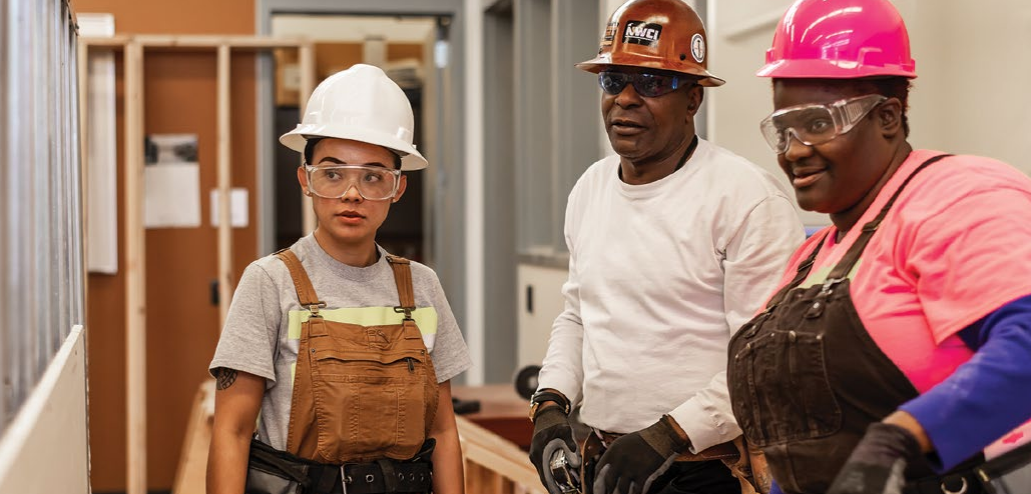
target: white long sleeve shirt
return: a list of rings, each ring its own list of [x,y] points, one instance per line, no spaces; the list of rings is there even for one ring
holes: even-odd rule
[[[752,317],[769,296],[793,252],[805,237],[791,198],[770,174],[743,158],[702,139],[683,168],[657,182],[630,186],[618,178],[619,156],[609,156],[592,165],[577,182],[568,199],[564,232],[570,255],[568,281],[564,284],[565,310],[554,323],[539,382],[541,388],[555,388],[581,406],[581,418],[587,425],[611,432],[632,432],[650,426],[664,414],[670,414],[689,435],[694,453],[732,439],[741,433],[732,414],[726,383],[727,345],[734,332]]]

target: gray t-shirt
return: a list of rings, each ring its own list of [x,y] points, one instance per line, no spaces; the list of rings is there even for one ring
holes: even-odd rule
[[[208,370],[224,367],[257,375],[267,380],[258,426],[259,438],[278,449],[285,449],[301,323],[309,317],[309,311],[300,306],[287,266],[272,254],[251,263],[245,271],[235,292],[221,337]],[[313,235],[301,239],[291,247],[306,271],[319,298],[328,305],[319,312],[326,320],[364,325],[400,324],[403,316],[393,310],[400,303],[396,283],[384,250],[379,247],[380,259],[373,265],[362,268],[348,266],[330,257],[318,244]],[[448,381],[471,366],[467,348],[435,272],[421,263],[412,262],[411,267],[416,310],[413,315],[432,357],[438,382]]]

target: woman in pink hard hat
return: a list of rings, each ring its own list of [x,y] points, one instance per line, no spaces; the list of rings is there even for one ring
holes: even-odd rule
[[[1031,416],[1031,210],[1031,180],[1013,168],[995,160],[913,148],[908,141],[907,96],[915,71],[905,24],[888,0],[798,0],[783,17],[759,75],[772,78],[774,112],[761,123],[761,130],[790,181],[802,209],[829,214],[833,224],[811,237],[796,253],[766,308],[736,334],[731,343],[728,377],[735,416],[750,444],[762,448],[774,477],[774,490],[794,494],[1031,492],[1031,483],[1015,480],[1031,457],[1031,446],[1016,447],[1031,435],[1025,424]]]

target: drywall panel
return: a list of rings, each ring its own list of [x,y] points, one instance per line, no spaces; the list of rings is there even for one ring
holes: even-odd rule
[[[4,433],[0,442],[0,492],[25,494],[44,493],[84,494],[90,492],[89,487],[86,410],[86,373],[85,340],[83,326],[75,326],[51,362],[38,384]]]

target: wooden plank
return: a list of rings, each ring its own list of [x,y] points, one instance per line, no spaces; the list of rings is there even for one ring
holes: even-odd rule
[[[308,100],[314,89],[316,84],[315,79],[315,62],[314,49],[312,44],[310,43],[299,46],[299,60],[300,82],[299,99],[302,105],[300,114],[302,121],[306,113]],[[316,218],[314,214],[313,207],[312,198],[302,195],[300,197],[302,201],[302,227],[304,234],[308,234],[314,231],[316,227]]]
[[[546,494],[535,468],[530,462],[526,453],[514,444],[459,415],[456,419],[463,451],[468,463],[472,463],[477,467],[483,466],[518,485],[526,488],[525,492],[532,493]],[[487,487],[493,488],[488,482]]]
[[[461,414],[463,417],[515,444],[525,450],[529,449],[533,431],[533,424],[527,419],[528,407],[528,401],[517,394],[514,387],[509,384],[493,384],[478,386],[454,386],[452,390],[453,396],[464,401],[477,400],[480,404],[480,409],[475,412]]]
[[[200,385],[194,399],[178,466],[172,489],[172,494],[203,494],[206,488],[205,482],[208,453],[211,438],[213,413],[210,404],[214,398],[215,387],[213,379],[208,379]]]
[[[137,35],[133,38],[141,44],[149,48],[200,48],[217,49],[222,46],[227,46],[234,48],[264,50],[280,48],[298,47],[306,42],[298,38],[279,38],[255,36],[194,35],[146,35]]]
[[[217,115],[217,183],[219,204],[218,254],[219,306],[219,333],[225,323],[233,292],[233,283],[232,268],[233,264],[232,253],[231,199],[231,165],[230,140],[231,136],[230,97],[230,47],[224,44],[218,47],[217,72],[218,104]]]
[[[88,45],[78,40],[76,44],[77,58],[76,62],[78,82],[78,105],[79,129],[78,133],[79,145],[79,160],[80,178],[78,187],[80,195],[81,213],[81,233],[84,237],[82,244],[82,267],[81,271],[83,296],[83,320],[88,320],[89,305],[85,303],[89,298],[89,283],[85,281],[89,279],[89,250],[91,246],[88,240],[88,234],[90,226],[89,205],[90,198],[88,193],[89,189],[88,185],[90,173],[88,155],[89,151],[88,142],[88,123],[87,112],[89,101],[89,58]]]
[[[279,48],[298,48],[311,42],[300,38],[283,38],[244,36],[167,35],[123,35],[108,37],[83,37],[79,40],[88,47],[113,48],[122,48],[134,41],[147,48],[165,48],[208,49],[217,50],[220,46],[225,45],[242,50],[269,50]]]
[[[131,40],[133,36],[125,35],[116,35],[109,37],[79,37],[79,43],[85,45],[89,48],[124,48]]]
[[[124,179],[125,217],[124,222],[126,289],[125,297],[126,317],[127,439],[127,494],[147,494],[146,400],[146,251],[143,219],[144,197],[144,167],[143,144],[144,140],[143,59],[143,48],[138,44],[131,42],[125,47],[125,168]]]

